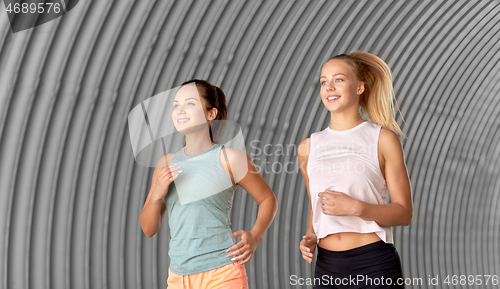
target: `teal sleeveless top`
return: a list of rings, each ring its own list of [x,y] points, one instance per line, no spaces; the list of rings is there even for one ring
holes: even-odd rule
[[[224,170],[220,161],[221,144],[214,144],[210,149],[196,156],[186,156],[183,148],[175,154],[169,164],[178,164],[181,168],[182,172],[169,187],[165,203],[166,205],[171,237],[169,249],[170,265],[170,270],[179,275],[186,275],[198,273],[214,269],[232,263],[231,258],[226,258],[226,249],[235,244],[232,236],[230,217],[235,189],[231,180]]]

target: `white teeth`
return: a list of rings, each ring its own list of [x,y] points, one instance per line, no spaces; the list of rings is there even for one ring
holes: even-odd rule
[[[338,99],[340,97],[338,96],[334,96],[332,97],[328,97],[328,100]]]
[[[184,123],[188,121],[189,119],[190,118],[185,118],[183,119],[179,119],[178,122],[180,123]]]

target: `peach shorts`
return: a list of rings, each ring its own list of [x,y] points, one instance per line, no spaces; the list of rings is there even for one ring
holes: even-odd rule
[[[207,271],[188,275],[179,275],[171,272],[169,268],[167,283],[167,289],[248,289],[248,278],[247,278],[245,266],[241,265],[237,262],[233,262],[233,263]]]

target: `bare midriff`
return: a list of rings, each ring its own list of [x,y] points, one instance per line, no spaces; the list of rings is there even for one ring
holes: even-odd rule
[[[318,243],[318,246],[324,249],[332,251],[343,251],[353,249],[365,245],[376,242],[381,240],[375,232],[371,233],[340,232],[342,233],[329,234],[325,237],[320,239]]]

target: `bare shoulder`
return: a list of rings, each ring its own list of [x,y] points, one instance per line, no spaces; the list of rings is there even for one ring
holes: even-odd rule
[[[382,127],[380,132],[379,139],[379,148],[385,160],[388,156],[391,156],[398,155],[398,153],[402,153],[402,147],[399,139],[396,133],[389,129]]]
[[[233,178],[234,183],[237,184],[245,177],[249,170],[249,168],[252,168],[253,163],[249,156],[243,151],[236,149],[223,147],[221,149],[220,158],[221,164],[224,170],[228,176]]]
[[[162,156],[157,162],[156,167],[166,167],[168,165],[175,154],[176,153],[169,153],[169,154]]]
[[[221,160],[224,160],[225,162],[225,156],[223,155],[224,151],[227,155],[229,163],[231,164],[236,163],[240,161],[246,161],[247,159],[247,153],[237,149],[223,147],[221,150],[223,152],[221,155]]]

